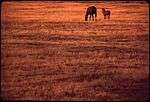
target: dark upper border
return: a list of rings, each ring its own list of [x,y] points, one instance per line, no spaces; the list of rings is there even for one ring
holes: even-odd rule
[[[150,0],[0,0],[1,2],[4,1],[55,1],[53,2],[58,1],[92,1],[90,2],[97,1],[125,1],[126,2],[135,1],[139,2],[137,1],[145,1],[149,2]]]

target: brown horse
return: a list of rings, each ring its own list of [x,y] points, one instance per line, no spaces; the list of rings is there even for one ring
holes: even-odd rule
[[[102,8],[102,12],[104,16],[104,18],[105,20],[107,16],[108,18],[109,19],[110,19],[110,15],[111,13],[109,10],[105,10],[105,8]]]
[[[85,17],[85,21],[87,21],[88,19],[89,14],[90,15],[89,19],[90,21],[91,20],[91,16],[93,21],[94,21],[94,16],[95,14],[95,19],[96,21],[97,13],[97,8],[95,6],[91,6],[87,8]]]

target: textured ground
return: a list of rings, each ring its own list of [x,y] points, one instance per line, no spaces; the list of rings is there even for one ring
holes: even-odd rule
[[[109,100],[113,101],[120,100],[147,100],[149,97],[149,42],[149,25],[148,2],[71,2],[35,2],[2,2],[2,10],[1,17],[2,15],[1,30],[1,96],[3,100],[78,100],[101,100],[99,101]],[[91,5],[95,5],[98,9],[98,17],[96,22],[85,22],[84,20],[85,8]],[[101,11],[102,6],[112,11],[111,20],[104,20]]]

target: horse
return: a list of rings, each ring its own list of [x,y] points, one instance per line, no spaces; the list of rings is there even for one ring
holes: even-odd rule
[[[104,16],[104,18],[105,20],[107,15],[108,19],[110,19],[110,14],[112,13],[108,10],[105,10],[105,8],[102,8],[102,12]]]
[[[96,22],[97,12],[97,8],[95,6],[91,6],[87,8],[85,16],[85,21],[88,21],[88,17],[90,14],[89,20],[91,20],[91,16],[94,22],[94,14],[95,16],[95,20]]]

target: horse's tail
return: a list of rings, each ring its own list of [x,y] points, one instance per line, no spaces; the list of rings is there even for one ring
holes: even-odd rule
[[[89,20],[88,19],[88,15],[86,11],[85,17],[85,21]]]
[[[97,8],[95,11],[95,17],[97,17]]]

